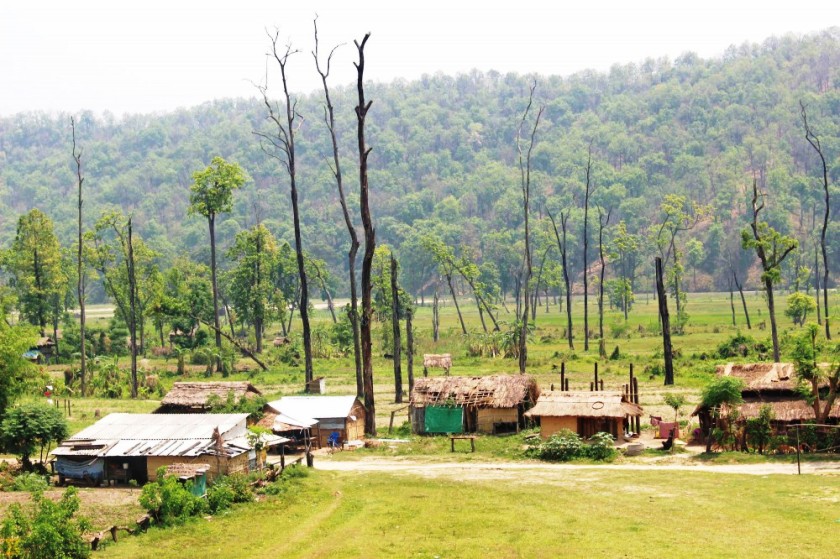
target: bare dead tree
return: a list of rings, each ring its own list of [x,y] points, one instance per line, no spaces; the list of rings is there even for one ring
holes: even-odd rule
[[[137,398],[138,394],[137,359],[138,348],[137,339],[137,324],[138,320],[137,311],[137,286],[133,242],[132,216],[129,216],[127,222],[127,258],[126,262],[129,288],[129,306],[130,312],[128,325],[131,338],[131,398]]]
[[[529,284],[532,273],[532,260],[530,250],[530,228],[529,224],[530,200],[531,156],[540,119],[544,109],[543,105],[539,108],[532,128],[526,156],[523,161],[522,136],[522,131],[533,103],[533,98],[536,82],[530,88],[528,103],[521,119],[517,134],[517,146],[521,179],[521,185],[523,200],[525,251],[524,257],[523,306],[519,336],[519,369],[521,374],[525,374],[527,361],[527,340],[529,312]]]
[[[375,231],[370,212],[367,167],[368,157],[372,148],[367,148],[365,140],[365,119],[372,102],[365,100],[363,83],[365,62],[364,49],[370,35],[368,31],[360,42],[354,40],[358,53],[359,59],[358,63],[354,63],[357,73],[358,104],[355,109],[357,117],[357,131],[359,156],[360,206],[365,239],[365,251],[363,256],[361,285],[362,289],[362,308],[360,330],[363,372],[363,389],[366,412],[365,425],[365,434],[376,436],[375,409],[373,379],[371,327],[372,323],[372,267],[375,248]]]
[[[560,215],[562,234],[562,241],[555,220],[549,209],[545,208],[552,224],[559,251],[561,255],[563,277],[565,287],[567,322],[567,338],[569,349],[574,349],[573,336],[572,308],[571,295],[571,281],[568,269],[567,248],[567,224],[570,212],[561,210]]]
[[[400,316],[400,300],[398,282],[398,264],[392,253],[390,257],[390,274],[392,302],[392,319],[393,341],[393,363],[395,383],[395,403],[402,403],[402,381],[401,358],[401,339]]]
[[[599,344],[599,353],[601,357],[606,357],[606,352],[604,342],[604,284],[606,264],[604,249],[603,233],[610,220],[612,208],[608,209],[606,215],[604,216],[602,207],[598,206],[599,232],[599,256],[601,267],[600,274],[598,303],[599,315],[599,339],[601,340]]]
[[[584,207],[583,234],[583,283],[584,287],[583,291],[584,299],[584,350],[589,351],[588,305],[588,216],[590,196],[593,190],[592,179],[592,143],[591,140],[588,149],[587,163],[585,169],[585,184]]]
[[[413,317],[413,302],[407,305],[406,312],[406,354],[407,372],[409,387],[409,398],[413,391],[414,385],[414,371],[413,367],[414,349],[414,334],[412,321]]]
[[[297,101],[293,102],[288,89],[286,69],[289,58],[298,52],[287,45],[282,53],[278,49],[279,29],[273,35],[268,34],[271,44],[271,55],[279,66],[285,103],[285,118],[281,117],[279,108],[269,100],[267,93],[268,83],[257,87],[262,95],[268,118],[273,128],[273,133],[255,132],[260,138],[263,151],[278,161],[285,169],[289,176],[296,253],[300,286],[300,299],[299,308],[303,333],[306,391],[310,390],[308,384],[313,378],[311,331],[309,320],[309,294],[301,234],[296,177],[295,140],[295,133],[299,125],[297,121],[300,116],[296,109]]]
[[[324,119],[330,135],[333,149],[333,164],[331,170],[335,178],[339,194],[339,200],[350,240],[350,247],[348,253],[349,278],[351,302],[348,314],[353,334],[354,359],[356,378],[356,389],[357,397],[362,398],[364,394],[360,340],[357,285],[356,278],[356,257],[360,244],[355,226],[349,212],[344,191],[335,124],[334,110],[331,99],[327,82],[329,76],[332,57],[339,45],[333,48],[327,57],[325,68],[321,67],[319,59],[319,47],[317,21],[317,16],[314,21],[315,49],[313,56],[315,60],[316,69],[321,77],[325,95]]]
[[[815,135],[808,122],[807,117],[807,112],[804,103],[800,101],[801,114],[805,131],[805,137],[808,142],[817,153],[820,159],[822,167],[824,198],[825,207],[823,221],[820,236],[820,242],[823,264],[823,296],[825,323],[825,334],[827,339],[831,340],[828,299],[828,293],[829,265],[827,259],[826,237],[830,214],[830,193],[826,159],[824,153],[819,137]]]
[[[80,389],[82,397],[86,395],[86,380],[87,376],[86,357],[86,268],[84,264],[83,249],[83,186],[84,178],[82,174],[82,149],[77,149],[74,118],[71,117],[72,145],[72,154],[76,167],[78,190],[78,230],[77,263],[77,294],[80,312]]]
[[[665,372],[664,385],[674,385],[673,354],[671,340],[670,322],[663,276],[663,260],[659,257],[655,257],[656,284],[659,313],[662,329]]]

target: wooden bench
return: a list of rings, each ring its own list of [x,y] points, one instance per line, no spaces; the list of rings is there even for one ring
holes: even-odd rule
[[[455,446],[455,440],[469,440],[471,447],[471,452],[475,452],[475,439],[478,438],[474,435],[450,435],[451,448],[451,452],[455,451],[454,444]]]

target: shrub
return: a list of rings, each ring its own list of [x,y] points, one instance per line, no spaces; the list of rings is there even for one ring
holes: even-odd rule
[[[254,494],[251,488],[248,476],[241,474],[234,474],[218,478],[208,489],[207,494],[207,501],[211,512],[216,513],[220,512],[228,508],[235,503],[250,502],[254,500]]]
[[[44,498],[41,492],[34,492],[32,502],[26,509],[17,503],[11,505],[0,527],[0,555],[7,558],[48,559],[58,558],[71,559],[80,559],[90,557],[90,546],[81,536],[92,527],[85,518],[76,516],[80,503],[76,488],[70,486],[58,502]]]
[[[30,458],[38,449],[43,454],[44,449],[53,442],[66,438],[68,434],[68,425],[60,410],[44,403],[37,402],[24,404],[8,411],[0,426],[0,443],[6,450],[20,455],[24,469],[32,469]]]
[[[151,513],[157,522],[163,525],[172,525],[182,523],[190,517],[204,512],[205,503],[203,499],[192,494],[189,489],[174,476],[165,474],[165,467],[157,470],[157,481],[148,483],[143,488],[138,502]]]
[[[550,437],[537,448],[537,455],[543,460],[569,461],[582,456],[584,443],[578,434],[567,429],[563,429]]]
[[[24,473],[15,477],[10,487],[10,491],[44,492],[49,486],[48,476],[31,472],[29,473]]]
[[[599,432],[592,436],[590,440],[590,444],[585,446],[585,452],[586,456],[594,460],[600,461],[604,461],[612,459],[617,454],[614,445],[615,440],[611,434],[604,432]]]

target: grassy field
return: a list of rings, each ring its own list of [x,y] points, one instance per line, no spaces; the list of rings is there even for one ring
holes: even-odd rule
[[[293,558],[410,557],[422,558],[591,557],[673,558],[724,557],[755,558],[772,556],[810,559],[836,557],[836,535],[840,521],[840,479],[810,476],[752,476],[693,473],[586,470],[553,474],[523,472],[517,479],[456,480],[391,474],[314,472],[294,495],[234,509],[224,516],[194,521],[182,528],[151,531],[145,535],[120,541],[99,556],[106,558],[182,558],[186,549],[191,556],[222,559],[277,556]]]
[[[559,367],[565,361],[571,389],[588,389],[596,362],[606,388],[618,389],[625,383],[632,363],[641,385],[641,403],[647,413],[666,416],[672,413],[663,403],[662,395],[667,392],[683,392],[689,399],[686,411],[699,401],[699,390],[714,374],[715,366],[724,361],[715,355],[716,347],[739,332],[760,340],[769,341],[769,323],[763,297],[754,293],[747,296],[753,324],[753,330],[748,330],[736,298],[736,326],[732,325],[728,293],[688,294],[689,321],[684,334],[672,338],[676,354],[676,386],[664,388],[662,376],[650,374],[662,360],[655,301],[647,295],[640,294],[627,323],[618,311],[607,311],[604,322],[605,339],[608,355],[618,346],[621,357],[615,360],[599,360],[597,339],[591,340],[589,352],[583,349],[583,297],[574,298],[575,350],[570,350],[565,339],[566,314],[552,304],[546,314],[544,303],[539,309],[529,345],[529,371],[544,388],[559,381]],[[416,339],[415,376],[422,376],[422,353],[451,353],[454,361],[452,375],[475,375],[517,372],[518,362],[511,358],[474,356],[467,350],[472,336],[462,336],[454,306],[446,305],[441,310],[441,339],[434,343],[431,334],[431,308],[423,306],[418,308],[415,319]],[[294,367],[278,362],[272,347],[263,358],[271,364],[269,371],[263,372],[245,357],[239,361],[239,370],[229,380],[250,380],[270,398],[303,392],[303,366]],[[382,347],[379,334],[374,331],[374,373],[378,426],[387,427],[391,412],[404,406],[394,402],[392,362],[382,357],[386,350]],[[102,415],[115,411],[148,412],[157,406],[157,395],[145,400],[73,399],[72,431],[93,423],[95,409]],[[348,394],[356,391],[352,356],[315,359],[315,376],[325,376],[329,394]],[[175,360],[147,359],[141,363],[143,374],[157,374],[165,389],[181,378],[175,374]],[[477,311],[468,299],[461,304],[469,332],[479,332],[481,328]],[[779,318],[782,339],[799,331],[780,311]],[[329,311],[321,309],[314,312],[313,325],[325,325],[331,322]],[[49,369],[57,386],[63,384],[63,366],[54,366]],[[597,334],[597,305],[590,301],[590,328]],[[186,377],[193,380],[204,380],[203,366],[193,366]],[[499,309],[499,322],[512,322],[514,316]],[[97,306],[98,315],[106,316],[110,308]],[[840,297],[832,294],[832,308],[838,308]],[[407,390],[406,367],[403,363],[403,383]],[[402,410],[397,417],[397,425],[406,418]],[[757,360],[771,356],[749,356],[745,360]],[[128,358],[121,358],[121,365],[128,368]],[[272,337],[278,328],[270,328],[268,338]],[[294,325],[292,334],[300,332],[299,324]],[[780,307],[785,295],[779,294]],[[440,375],[439,369],[429,374]]]

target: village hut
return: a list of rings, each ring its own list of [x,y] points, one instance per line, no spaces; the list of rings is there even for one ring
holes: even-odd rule
[[[330,436],[337,432],[339,444],[363,439],[364,434],[365,408],[356,396],[288,396],[266,404],[264,421],[272,420],[272,429],[279,433],[310,430],[315,441],[319,447],[326,447]]]
[[[720,410],[720,417],[729,417],[733,411],[737,411],[738,422],[744,422],[758,417],[763,406],[770,406],[774,416],[772,423],[777,434],[784,434],[791,425],[814,421],[816,417],[814,409],[797,390],[797,381],[793,364],[789,363],[755,363],[741,364],[730,363],[717,366],[717,376],[729,376],[742,379],[744,383],[741,393],[743,403],[731,409],[727,406]],[[692,413],[699,417],[701,433],[707,433],[713,422],[713,410],[701,404]],[[840,401],[836,401],[829,414],[829,422],[840,422]]]
[[[256,452],[247,435],[247,414],[182,414],[178,415],[113,413],[62,442],[51,454],[56,457],[54,466],[61,479],[73,479],[97,482],[105,481],[126,482],[133,479],[142,484],[157,477],[157,469],[175,464],[200,464],[209,466],[206,472],[209,477],[249,471],[256,460]],[[288,440],[274,436],[264,444],[271,446],[284,443]]]
[[[467,377],[453,376],[417,378],[411,395],[409,412],[413,431],[418,434],[476,432],[494,434],[519,431],[525,424],[525,413],[536,402],[539,395],[539,388],[535,380],[530,375],[493,375],[480,377]]]
[[[599,432],[607,432],[617,439],[629,430],[629,418],[641,416],[643,411],[639,405],[630,402],[620,391],[552,391],[541,395],[533,409],[526,413],[526,417],[539,418],[542,438],[547,438],[563,429],[571,430],[586,439]]]
[[[156,413],[207,413],[214,396],[225,402],[231,395],[237,403],[243,398],[253,398],[263,395],[260,391],[250,383],[246,381],[238,382],[175,382],[172,388],[163,399]]]

